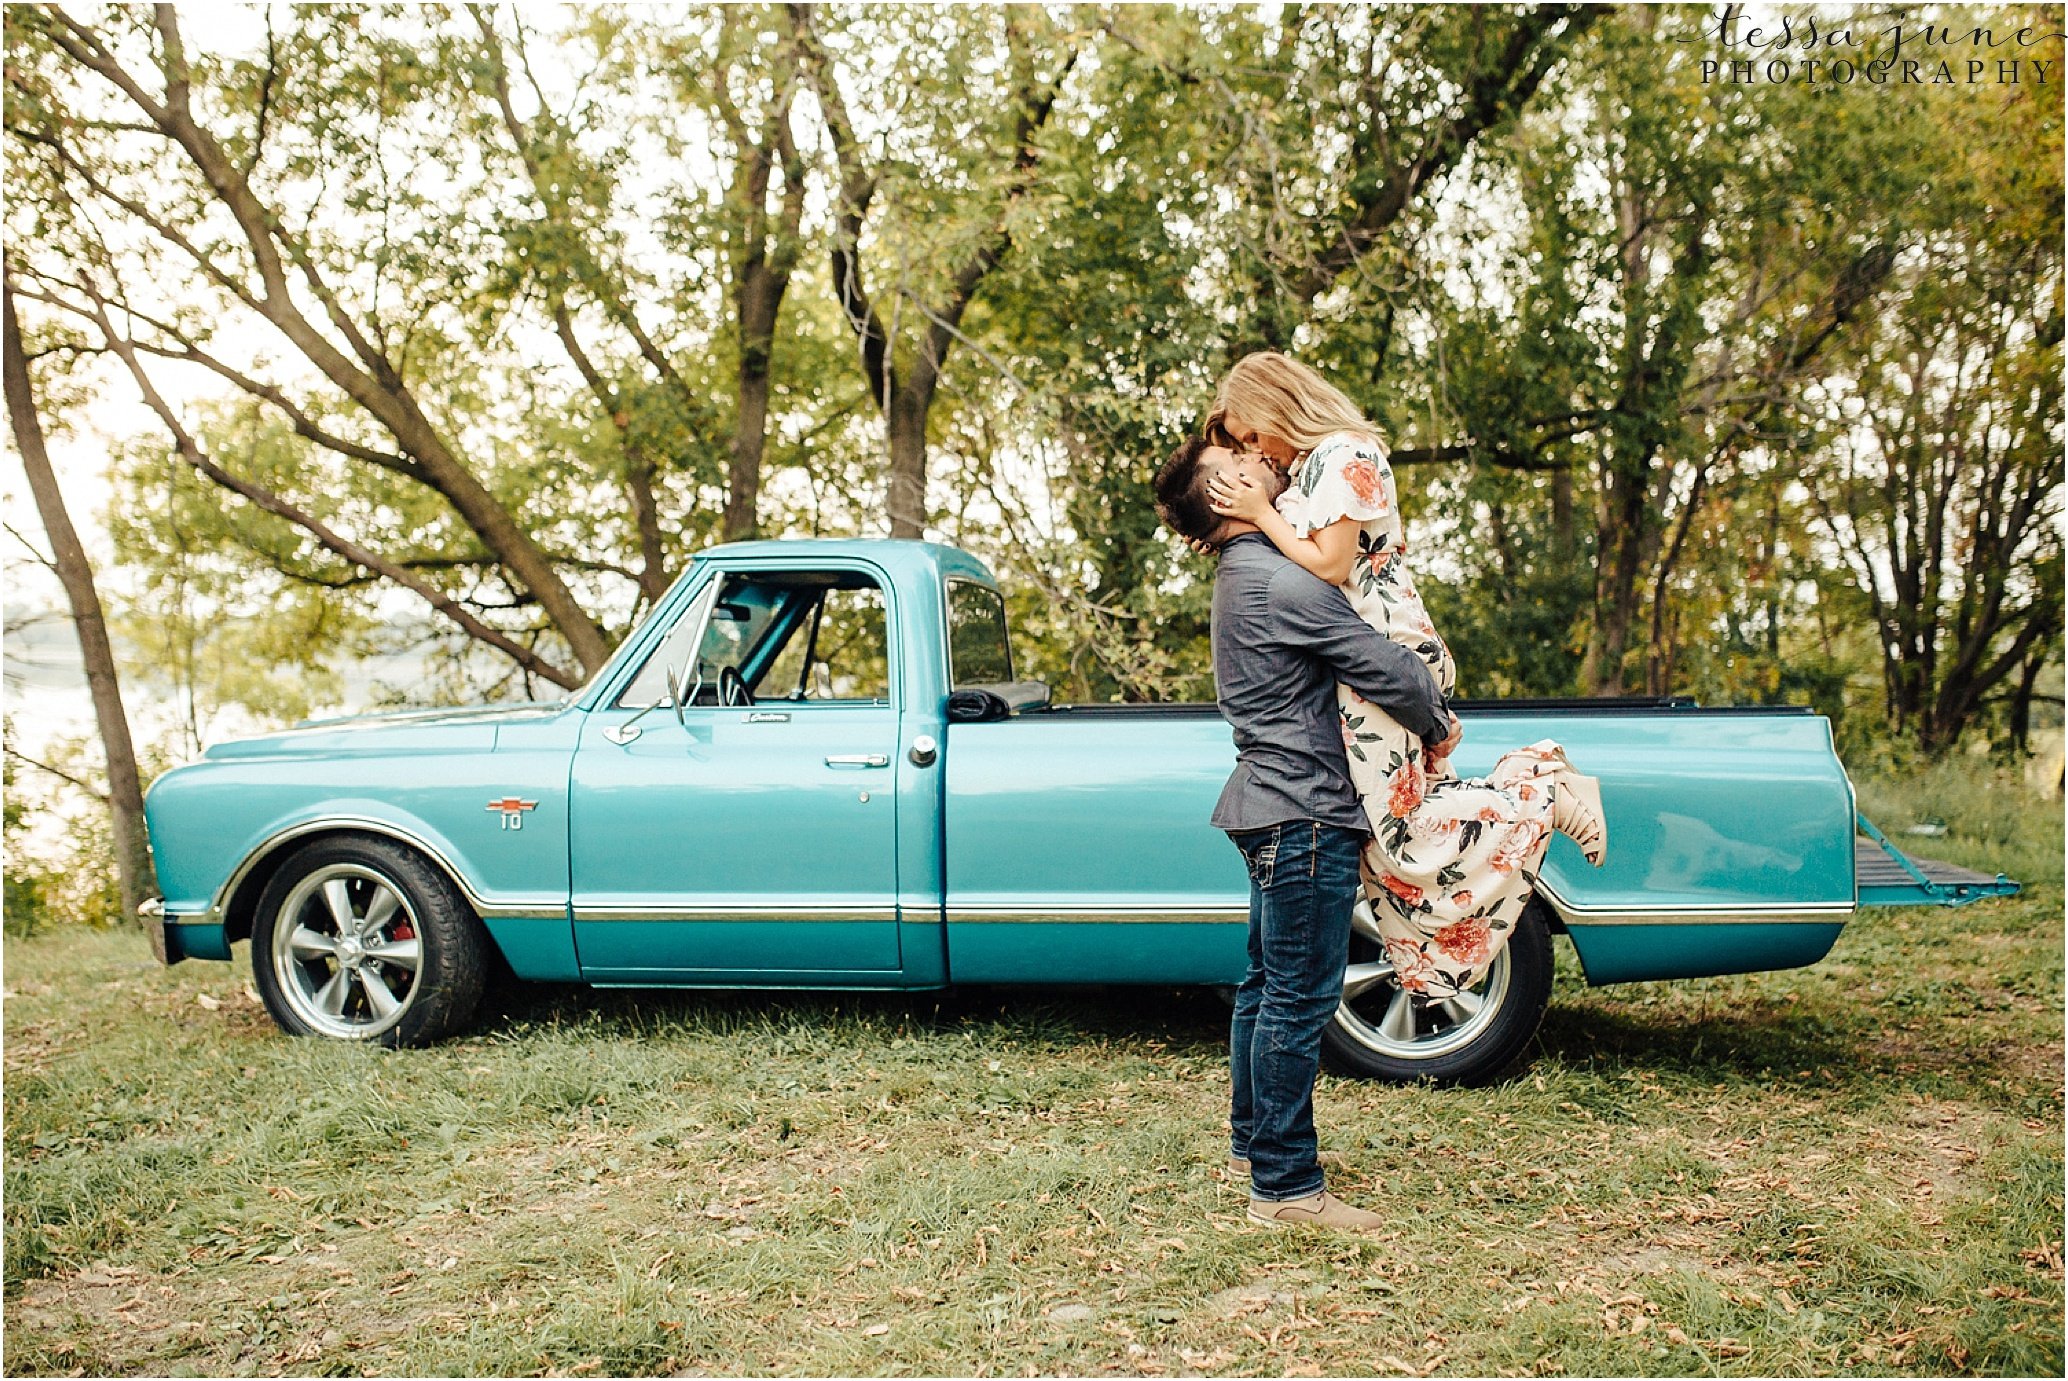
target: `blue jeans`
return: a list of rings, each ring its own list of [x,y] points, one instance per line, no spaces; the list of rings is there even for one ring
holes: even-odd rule
[[[1340,1003],[1365,832],[1299,820],[1230,836],[1245,858],[1251,881],[1247,976],[1236,992],[1230,1039],[1232,1087],[1231,1152],[1252,1163],[1252,1197],[1279,1202],[1313,1195],[1324,1187],[1313,1120],[1312,1094],[1318,1072],[1320,1035]]]

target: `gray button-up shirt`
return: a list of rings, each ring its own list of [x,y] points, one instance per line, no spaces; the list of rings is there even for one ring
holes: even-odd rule
[[[1219,710],[1232,727],[1239,761],[1213,812],[1212,825],[1228,832],[1256,829],[1290,821],[1313,821],[1369,832],[1370,827],[1350,780],[1335,692],[1340,680],[1428,742],[1440,741],[1448,732],[1448,712],[1434,675],[1417,654],[1378,633],[1355,614],[1344,593],[1291,562],[1261,533],[1244,533],[1221,548],[1213,595],[1211,637]]]

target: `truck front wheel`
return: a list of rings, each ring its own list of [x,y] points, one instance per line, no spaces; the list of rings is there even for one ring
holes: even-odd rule
[[[1554,966],[1549,930],[1539,901],[1530,901],[1507,944],[1477,986],[1449,998],[1427,999],[1403,990],[1394,980],[1364,902],[1360,902],[1353,926],[1343,1002],[1322,1037],[1323,1058],[1336,1073],[1385,1081],[1480,1085],[1496,1081],[1520,1063],[1541,1022],[1550,995]]]
[[[252,959],[257,989],[274,1020],[289,1034],[369,1041],[391,1047],[428,1045],[466,1026],[480,1001],[488,946],[478,921],[448,880],[424,857],[393,840],[340,835],[308,844],[284,863],[260,896],[252,937]]]

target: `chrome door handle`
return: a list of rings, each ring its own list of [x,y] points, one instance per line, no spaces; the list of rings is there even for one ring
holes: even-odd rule
[[[889,766],[890,760],[888,754],[856,754],[854,755],[829,755],[824,760],[827,766],[837,768],[880,768]]]

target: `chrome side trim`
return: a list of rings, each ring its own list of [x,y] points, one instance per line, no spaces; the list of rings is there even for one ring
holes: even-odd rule
[[[822,921],[888,922],[898,920],[899,910],[895,905],[867,904],[837,904],[806,907],[744,904],[728,906],[667,905],[575,906],[574,918],[577,923],[612,922],[777,922]]]
[[[1569,925],[1824,924],[1841,923],[1855,912],[1851,903],[1799,904],[1771,908],[1693,905],[1665,910],[1654,907],[1584,907],[1567,902],[1551,888],[1540,884],[1539,891]],[[1154,908],[1086,908],[1056,907],[1037,911],[1019,908],[963,906],[946,912],[948,924],[1008,923],[1013,924],[1081,923],[1104,924],[1157,923],[1223,924],[1247,922],[1247,907],[1181,910]]]
[[[185,924],[225,924],[227,903],[255,867],[280,848],[298,838],[316,833],[345,829],[379,834],[408,844],[424,853],[445,873],[478,916],[502,919],[566,919],[566,906],[563,900],[541,896],[490,898],[475,891],[436,847],[411,831],[384,820],[355,816],[330,816],[292,826],[267,838],[251,852],[215,893],[206,914]]]
[[[1540,879],[1535,889],[1568,926],[1763,924],[1841,924],[1857,911],[1854,902],[1795,903],[1766,907],[1719,904],[1685,904],[1663,909],[1656,905],[1622,906],[1589,906],[1576,904],[1561,896],[1554,887]]]
[[[1567,926],[1588,929],[1618,926],[1665,926],[1692,927],[1732,924],[1801,925],[1842,925],[1855,913],[1852,907],[1843,907],[1819,911],[1767,911],[1681,910],[1669,912],[1635,912],[1587,915],[1560,913]]]
[[[1248,911],[1246,906],[1207,910],[1176,910],[1155,908],[1101,909],[1058,907],[1034,911],[1017,908],[960,907],[946,912],[948,924],[1041,924],[1064,923],[1117,924],[1146,923],[1224,924],[1247,924]]]

